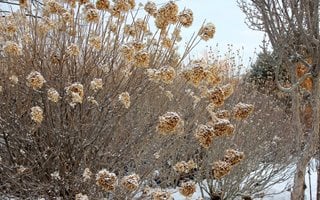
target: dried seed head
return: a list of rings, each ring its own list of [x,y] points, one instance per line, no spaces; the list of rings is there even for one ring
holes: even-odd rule
[[[27,86],[32,87],[34,90],[41,89],[44,83],[46,83],[46,81],[43,76],[42,76],[40,72],[34,71],[33,71],[27,76],[26,80],[27,78]]]
[[[148,52],[144,51],[141,51],[137,52],[134,56],[134,64],[136,67],[140,67],[144,68],[149,66],[150,58],[150,56]]]
[[[21,49],[17,43],[11,41],[7,41],[3,48],[4,53],[8,56],[18,56],[22,54],[22,50]]]
[[[244,153],[242,152],[237,151],[233,149],[230,149],[226,150],[224,157],[224,161],[228,163],[232,166],[237,165],[244,157]]]
[[[126,176],[122,178],[121,183],[122,186],[126,189],[130,191],[134,191],[138,189],[139,185],[140,177],[136,174],[133,174]]]
[[[229,119],[231,115],[229,111],[227,110],[218,110],[220,111],[216,111],[215,114],[216,117],[222,119]]]
[[[197,164],[192,160],[187,161],[189,162],[182,161],[177,163],[176,164],[173,168],[176,172],[180,174],[187,173],[191,172],[192,170],[197,168]]]
[[[171,195],[169,192],[157,190],[158,191],[154,191],[151,196],[152,196],[152,200],[173,200],[172,196]]]
[[[19,0],[20,9],[21,8],[27,8],[28,4],[28,0]]]
[[[97,10],[95,9],[88,9],[85,13],[85,20],[89,23],[98,23],[99,21],[99,15]]]
[[[157,126],[157,130],[160,134],[164,134],[164,135],[168,134],[173,133],[183,126],[183,122],[179,115],[175,112],[168,112],[163,115],[159,117],[159,122]]]
[[[83,85],[79,83],[76,82],[69,86],[65,88],[66,90],[67,95],[68,95],[71,100],[70,104],[72,107],[75,106],[76,103],[82,103],[84,94],[83,87]]]
[[[230,122],[229,120],[225,119],[218,119],[217,121],[213,123],[214,134],[217,136],[229,136],[233,134],[235,128],[234,127]]]
[[[206,125],[199,125],[197,128],[195,133],[195,137],[198,141],[201,146],[205,148],[209,148],[212,143],[214,136],[215,136],[213,127]]]
[[[53,89],[55,88],[50,88],[50,90],[49,88],[47,92],[48,100],[49,100],[55,103],[57,103],[61,98],[57,90]]]
[[[214,24],[210,23],[208,23],[202,27],[201,28],[199,32],[200,33],[198,33],[201,38],[202,39],[206,41],[208,41],[208,40],[213,38],[215,33],[215,28]]]
[[[214,162],[212,168],[212,173],[214,177],[214,178],[219,180],[226,175],[230,173],[231,169],[231,165],[228,163],[224,161],[216,161],[218,162]]]
[[[50,14],[58,14],[62,9],[63,11],[63,6],[59,4],[59,3],[54,0],[50,0],[46,2],[45,7],[44,9]]]
[[[211,101],[214,105],[218,107],[223,105],[224,103],[225,98],[224,91],[219,87],[215,87],[215,88],[208,91],[208,96]]]
[[[90,37],[88,43],[93,49],[97,50],[101,49],[102,44],[101,42],[101,38],[98,36],[93,36],[95,37]]]
[[[182,25],[182,26],[186,27],[190,27],[192,25],[193,21],[193,13],[191,9],[187,9],[183,10],[180,14],[179,12],[179,21]]]
[[[115,188],[117,180],[117,176],[113,173],[111,173],[105,169],[101,170],[100,170],[96,176],[96,184],[101,187],[106,191],[113,191]]]
[[[179,187],[179,191],[183,196],[187,197],[191,197],[196,191],[196,186],[195,182],[191,181],[186,182],[182,183],[180,189]]]
[[[151,1],[149,1],[145,4],[144,9],[148,14],[152,16],[156,16],[157,11],[157,7],[155,3]]]
[[[169,24],[173,24],[177,22],[178,18],[178,7],[176,3],[172,1],[169,1],[169,2],[160,8],[159,9],[156,15],[156,19],[155,21],[156,27],[163,30],[166,29]]]
[[[13,75],[9,77],[9,81],[14,85],[18,84],[19,79],[18,78],[16,75]]]
[[[30,112],[31,118],[32,120],[38,124],[40,124],[43,120],[43,112],[42,108],[38,106],[35,106],[31,108],[31,114]]]
[[[233,117],[237,120],[241,120],[245,119],[253,112],[254,108],[255,107],[251,104],[238,103],[234,108],[233,111]]]
[[[183,73],[184,76],[187,81],[192,83],[195,87],[198,87],[201,82],[202,81],[206,78],[207,74],[205,69],[204,68],[204,63],[203,63],[200,61],[194,61],[191,63],[192,67],[192,68],[188,70],[185,70]]]
[[[98,10],[102,10],[105,11],[109,9],[110,8],[110,4],[109,0],[97,0],[96,3],[96,7]]]
[[[90,89],[96,92],[97,91],[102,89],[103,87],[103,82],[101,78],[94,78],[90,83]]]
[[[133,47],[129,45],[123,45],[120,50],[121,54],[122,54],[122,58],[127,62],[131,62],[133,60],[134,54],[134,49],[135,51],[134,47]]]

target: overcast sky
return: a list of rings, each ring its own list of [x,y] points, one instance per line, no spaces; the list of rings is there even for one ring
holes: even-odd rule
[[[237,6],[236,0],[181,0],[177,2],[181,11],[184,7],[192,9],[194,13],[194,22],[192,27],[188,29],[184,29],[182,32],[184,37],[191,36],[193,32],[198,30],[204,20],[214,23],[216,27],[216,34],[213,40],[211,40],[208,42],[202,42],[200,46],[195,50],[199,53],[204,51],[203,50],[206,46],[210,46],[215,48],[215,47],[218,42],[219,48],[222,52],[226,51],[228,44],[233,44],[235,49],[241,49],[243,46],[244,48],[243,54],[247,61],[249,57],[253,57],[255,48],[259,48],[260,43],[263,39],[263,33],[251,30],[247,26],[244,22],[245,20],[245,16]],[[153,0],[158,4],[167,2],[169,1],[163,0]],[[143,3],[149,0],[138,0]]]

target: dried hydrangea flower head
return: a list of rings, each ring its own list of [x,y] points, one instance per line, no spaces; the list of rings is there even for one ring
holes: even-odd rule
[[[178,18],[178,8],[177,4],[173,1],[169,1],[168,3],[159,8],[158,12],[157,12],[155,21],[156,27],[163,30],[166,29],[169,24],[173,24],[177,22]]]
[[[158,191],[154,191],[151,196],[152,196],[152,200],[173,200],[172,195],[171,197],[171,193],[164,191],[156,190]]]
[[[87,11],[86,9],[85,16],[85,20],[89,23],[98,23],[99,21],[99,14],[97,9],[88,9]]]
[[[31,118],[32,120],[38,124],[40,124],[43,120],[44,116],[43,118],[43,112],[42,108],[38,106],[35,106],[31,108],[31,114],[30,112]]]
[[[76,193],[75,200],[89,200],[88,196],[84,194],[80,193],[78,193],[77,195]]]
[[[191,68],[183,72],[184,77],[187,81],[192,83],[195,87],[198,87],[202,80],[203,81],[207,77],[207,73],[205,69],[205,63],[204,63],[201,61],[193,61],[191,64]]]
[[[122,53],[122,58],[127,62],[131,62],[133,60],[134,54],[134,50],[135,50],[133,46],[129,45],[123,45],[120,49],[121,55]]]
[[[87,99],[89,103],[95,105],[95,106],[99,106],[99,103],[97,102],[93,96],[88,96]]]
[[[215,106],[219,107],[223,105],[224,103],[225,97],[224,92],[220,87],[216,87],[208,91],[208,96],[211,101]]]
[[[46,81],[43,76],[42,76],[40,72],[36,71],[32,71],[27,77],[26,80],[27,78],[27,83],[26,83],[28,87],[32,87],[35,90],[40,89],[42,88],[44,83],[46,83]]]
[[[224,161],[228,163],[233,166],[236,165],[241,162],[241,159],[242,161],[244,157],[244,153],[242,152],[237,151],[233,149],[227,149],[224,156]]]
[[[234,90],[233,85],[231,84],[228,84],[221,86],[222,91],[223,90],[224,95],[224,99],[227,99],[228,98],[233,94]]]
[[[191,181],[187,181],[189,182],[183,182],[180,187],[179,190],[179,191],[183,196],[187,197],[191,197],[196,191],[196,186],[195,182]]]
[[[134,66],[138,67],[145,68],[149,66],[150,58],[150,56],[148,52],[144,51],[141,51],[137,52],[134,56]]]
[[[198,141],[201,146],[205,148],[209,148],[212,143],[214,136],[215,136],[213,127],[212,127],[208,125],[199,125],[196,130],[195,135],[195,137]]]
[[[176,172],[180,174],[187,173],[188,173],[197,168],[197,164],[192,160],[187,161],[189,162],[182,161],[177,163],[176,164],[173,168]]]
[[[163,115],[159,117],[159,122],[157,126],[157,131],[161,134],[168,134],[176,132],[177,130],[183,126],[183,121],[179,115],[175,112],[168,112]]]
[[[254,108],[255,107],[251,104],[239,103],[234,107],[233,112],[233,117],[237,120],[241,120],[245,119],[253,112]]]
[[[128,109],[130,106],[131,105],[130,96],[128,92],[124,92],[119,95],[119,100],[125,107],[126,108]]]
[[[207,25],[202,26],[198,34],[201,38],[202,39],[206,41],[208,41],[208,40],[213,38],[215,33],[215,29],[216,29],[214,25],[215,24],[209,23],[205,24]]]
[[[97,0],[96,3],[96,8],[99,10],[107,11],[110,7],[110,1],[108,0]]]
[[[21,49],[17,43],[11,41],[7,41],[4,46],[3,49],[3,50],[5,54],[5,55],[10,56],[18,56],[22,54],[22,50]]]
[[[132,174],[127,176],[126,176],[122,178],[121,183],[121,184],[126,190],[133,191],[137,190],[139,186],[140,177],[136,174]]]
[[[235,128],[234,127],[230,122],[228,119],[219,119],[213,123],[214,134],[217,136],[229,136],[233,134]]]
[[[88,42],[89,46],[91,46],[94,50],[98,50],[101,49],[102,44],[101,42],[101,38],[98,36],[93,36],[95,37],[90,37]]]
[[[78,56],[80,52],[79,48],[76,44],[72,44],[70,45],[69,45],[66,52],[68,52],[66,53],[72,56]]]
[[[157,7],[155,3],[151,1],[149,1],[145,4],[144,9],[144,10],[150,15],[155,17],[157,12]]]
[[[48,89],[47,94],[48,100],[53,101],[51,102],[57,103],[61,98],[58,92],[58,91],[53,88],[49,88],[51,89]]]
[[[190,27],[192,25],[193,21],[193,13],[191,9],[184,9],[181,13],[180,11],[178,18],[179,16],[179,21],[182,25],[182,26],[186,27]]]
[[[17,76],[15,75],[13,75],[9,77],[9,81],[14,85],[18,84],[19,80]]]
[[[69,97],[70,97],[71,101],[70,105],[73,106],[77,103],[82,103],[84,94],[83,87],[83,85],[77,82],[70,85],[71,86],[66,87],[66,92]]]
[[[161,81],[164,83],[169,84],[171,84],[175,78],[176,76],[176,74],[175,69],[169,66],[165,66],[158,69],[148,69],[147,72],[149,79],[156,82]]]
[[[226,175],[230,173],[231,169],[231,165],[228,163],[224,161],[216,161],[218,162],[214,162],[212,168],[212,173],[214,177],[214,178],[219,180]]]
[[[96,176],[96,184],[101,187],[106,191],[112,191],[114,190],[117,183],[117,176],[113,173],[110,172],[105,169],[103,169],[99,171]]]
[[[134,26],[137,31],[142,32],[146,32],[144,33],[148,32],[148,26],[147,22],[143,19],[141,18],[139,18],[134,21]]]
[[[64,7],[57,2],[58,1],[53,0],[49,0],[45,3],[45,7],[44,10],[50,14],[58,14],[63,8]]]
[[[102,89],[103,87],[103,82],[101,78],[94,78],[90,83],[90,89],[96,92],[97,91]]]
[[[227,110],[219,110],[215,112],[215,116],[218,118],[223,119],[229,119],[231,117],[231,113]]]
[[[91,179],[92,173],[90,169],[89,168],[85,168],[85,169],[82,176],[83,176],[83,180],[86,181]]]

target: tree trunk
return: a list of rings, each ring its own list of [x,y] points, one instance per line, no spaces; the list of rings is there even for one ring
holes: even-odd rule
[[[296,170],[295,174],[294,181],[293,189],[291,193],[291,200],[304,200],[304,192],[306,188],[305,181],[306,168],[310,160],[310,158],[308,155],[304,154],[299,160],[296,166]]]

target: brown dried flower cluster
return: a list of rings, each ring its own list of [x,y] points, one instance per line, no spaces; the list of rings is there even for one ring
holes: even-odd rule
[[[90,83],[90,89],[96,92],[97,91],[102,89],[103,87],[103,82],[101,78],[94,78]]]
[[[14,85],[18,84],[19,80],[17,76],[15,75],[13,75],[9,77],[9,81]]]
[[[208,40],[213,38],[215,33],[215,28],[214,24],[210,23],[207,23],[207,24],[203,26],[200,30],[198,34],[201,38],[202,39],[206,41],[208,41]]]
[[[126,108],[128,109],[130,106],[131,105],[130,96],[128,92],[124,92],[119,95],[119,100],[125,107]]]
[[[230,122],[228,119],[218,119],[217,121],[213,122],[212,126],[214,130],[214,134],[217,136],[229,136],[233,134],[235,128],[234,127]]]
[[[193,13],[191,9],[187,9],[183,10],[183,11],[179,13],[179,21],[182,25],[182,26],[186,27],[190,27],[192,25],[193,21]]]
[[[238,103],[234,108],[233,111],[233,117],[238,120],[242,120],[247,118],[253,111],[254,110],[254,106],[251,104]]]
[[[134,66],[138,67],[145,68],[149,66],[150,58],[150,56],[148,52],[144,51],[141,51],[137,52],[134,56]]]
[[[171,84],[176,76],[176,74],[175,69],[171,67],[165,66],[166,67],[162,67],[159,69],[149,69],[148,68],[147,73],[149,80],[157,82],[160,81],[167,84]]]
[[[88,43],[93,49],[97,50],[101,49],[102,44],[101,42],[101,38],[97,36],[93,37],[90,37]]]
[[[215,136],[213,127],[206,125],[199,125],[197,128],[195,133],[195,137],[198,141],[201,146],[205,148],[209,148],[212,143],[214,136]]]
[[[122,178],[121,183],[122,186],[126,189],[130,191],[132,191],[136,190],[139,186],[140,177],[136,174],[133,174],[126,176]]]
[[[169,24],[173,24],[177,22],[178,18],[178,7],[176,3],[172,1],[169,1],[168,3],[161,7],[159,9],[156,15],[155,23],[157,28],[162,29],[162,30],[166,29]]]
[[[58,91],[53,88],[49,88],[47,92],[48,100],[53,101],[51,102],[57,103],[61,97],[60,96],[58,92]]]
[[[19,0],[20,9],[21,8],[26,8],[28,5],[28,0]]]
[[[4,53],[8,56],[17,56],[22,54],[22,50],[21,49],[17,43],[11,41],[7,41],[3,48]]]
[[[224,161],[216,161],[218,162],[214,162],[212,168],[212,173],[214,177],[214,178],[219,180],[226,175],[230,173],[232,166],[228,163]]]
[[[189,182],[184,182],[182,183],[180,189],[179,187],[179,191],[183,196],[187,197],[191,197],[196,191],[196,186],[195,182],[191,181],[187,181]]]
[[[232,166],[236,165],[241,162],[241,161],[244,157],[244,153],[242,152],[237,151],[233,149],[227,149],[224,156],[224,161],[228,163]]]
[[[189,160],[188,162],[183,161],[176,163],[176,164],[173,168],[176,172],[180,174],[184,173],[188,173],[194,169],[198,168],[197,167],[197,165],[193,160]]]
[[[168,134],[173,133],[178,130],[177,129],[182,127],[183,126],[183,122],[180,116],[175,112],[168,112],[163,115],[159,117],[159,122],[157,126],[157,131],[161,134]]]
[[[101,170],[100,170],[96,176],[96,184],[101,187],[106,191],[113,191],[115,188],[117,181],[117,176],[113,173],[110,172],[105,169]]]
[[[151,196],[152,196],[152,200],[173,200],[172,195],[171,197],[171,193],[165,191],[157,190],[158,191],[154,191]]]
[[[30,112],[31,118],[32,120],[38,124],[40,124],[43,120],[44,116],[43,118],[43,112],[42,108],[38,106],[35,106],[31,108],[31,114]]]
[[[227,84],[222,86],[221,85],[222,92],[223,90],[224,98],[225,100],[230,97],[233,93],[234,92],[233,85],[231,84]]]
[[[208,91],[208,96],[211,101],[215,106],[219,107],[223,105],[225,100],[225,97],[224,92],[221,87],[216,87]]]
[[[98,23],[99,21],[99,14],[97,9],[88,9],[87,11],[86,9],[85,16],[85,20],[89,23]]]
[[[229,119],[231,115],[229,111],[227,110],[219,110],[214,113],[217,118],[224,119]]]
[[[83,85],[77,82],[67,87],[66,88],[66,92],[68,96],[69,96],[71,100],[70,104],[72,107],[75,106],[76,103],[82,103],[84,94],[83,87]]]
[[[85,169],[82,176],[83,176],[83,180],[86,181],[91,179],[92,173],[90,169],[89,168],[85,168]]]
[[[151,1],[149,1],[145,4],[144,9],[148,14],[152,16],[156,16],[157,11],[157,7],[155,3]]]
[[[203,66],[199,65],[195,65],[194,67],[190,69],[183,72],[185,79],[190,82],[195,86],[198,87],[201,82],[202,81],[206,78],[207,74]]]
[[[97,0],[96,3],[96,7],[98,10],[102,10],[105,11],[109,9],[110,8],[110,4],[109,0]]]
[[[54,0],[50,0],[46,2],[44,10],[50,14],[57,14],[61,12],[62,9],[63,11],[63,6],[59,4],[59,3]]]
[[[26,80],[27,78],[27,83],[26,83],[28,87],[32,87],[34,90],[41,89],[44,83],[46,83],[46,81],[43,76],[42,76],[40,72],[36,71],[32,71],[27,77]]]
[[[135,50],[133,46],[129,45],[123,45],[120,50],[121,54],[122,54],[122,58],[127,62],[131,62],[133,59]]]

